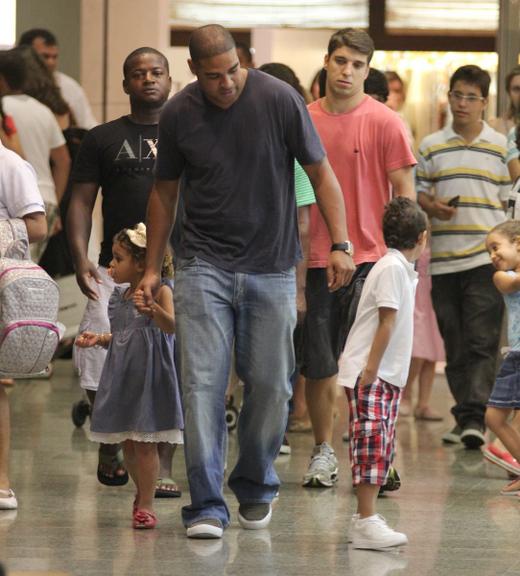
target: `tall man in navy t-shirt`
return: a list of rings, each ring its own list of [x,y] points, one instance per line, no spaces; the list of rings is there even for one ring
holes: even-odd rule
[[[340,188],[331,170],[302,98],[288,85],[259,71],[241,69],[230,32],[219,26],[211,25],[196,29],[191,36],[189,66],[198,79],[172,98],[166,105],[160,118],[156,181],[148,203],[148,261],[142,286],[148,299],[159,284],[160,264],[172,225],[181,177],[185,211],[176,269],[175,298],[179,364],[185,416],[186,460],[192,503],[182,509],[188,538],[220,538],[229,521],[229,511],[222,495],[226,433],[224,399],[230,365],[231,349],[234,345],[237,372],[244,384],[244,400],[238,427],[239,459],[228,480],[239,502],[239,522],[246,530],[267,527],[271,518],[271,504],[280,484],[272,463],[280,450],[287,417],[287,402],[291,393],[289,379],[294,369],[292,335],[296,320],[296,290],[294,266],[299,257],[294,179],[294,157],[303,165],[311,180],[333,242],[338,244],[331,253],[328,270],[330,290],[335,290],[350,280],[355,265],[344,250],[348,247],[345,210]]]

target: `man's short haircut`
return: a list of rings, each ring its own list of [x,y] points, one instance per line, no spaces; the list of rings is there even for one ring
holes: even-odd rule
[[[21,54],[17,49],[12,49],[5,51],[0,51],[0,75],[2,75],[9,86],[10,89],[17,91],[22,90],[24,85],[26,70],[25,64]]]
[[[368,75],[364,82],[364,93],[373,96],[377,96],[377,99],[383,103],[387,101],[389,93],[388,81],[386,75],[381,71],[371,67]]]
[[[363,30],[355,28],[344,28],[334,33],[329,40],[328,49],[328,54],[329,56],[337,49],[344,46],[352,49],[366,56],[369,64],[375,48],[372,38]]]
[[[132,51],[125,59],[123,66],[123,74],[125,79],[130,71],[132,60],[137,57],[144,54],[153,54],[158,56],[163,62],[165,69],[169,74],[169,63],[165,55],[159,51],[153,48],[149,47],[141,47]]]
[[[475,65],[466,65],[458,68],[453,74],[450,79],[449,89],[452,90],[454,85],[458,80],[480,88],[482,97],[487,98],[491,79],[488,72]]]
[[[222,26],[214,24],[210,24],[196,29],[191,34],[189,42],[189,49],[191,60],[196,63],[204,59],[213,57],[227,52],[235,48],[236,44],[230,32]]]
[[[31,46],[34,40],[41,37],[45,45],[50,46],[57,46],[58,44],[57,40],[54,34],[49,31],[49,30],[41,28],[33,28],[22,33],[19,40],[18,45],[26,45]]]
[[[383,234],[385,243],[388,248],[393,248],[398,250],[411,249],[417,245],[418,239],[421,233],[427,230],[428,224],[426,215],[417,203],[408,198],[402,197],[396,197],[389,202],[385,207],[383,219]]]

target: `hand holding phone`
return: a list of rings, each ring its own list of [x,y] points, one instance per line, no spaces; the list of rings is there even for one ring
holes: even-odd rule
[[[456,196],[451,198],[447,203],[448,206],[453,207],[457,207],[460,197],[459,195]]]

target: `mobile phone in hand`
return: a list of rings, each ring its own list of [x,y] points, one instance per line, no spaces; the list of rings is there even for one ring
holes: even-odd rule
[[[453,207],[457,207],[459,202],[460,196],[458,195],[449,200],[447,203],[448,206]]]

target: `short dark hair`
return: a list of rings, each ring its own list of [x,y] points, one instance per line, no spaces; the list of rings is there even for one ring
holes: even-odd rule
[[[417,245],[418,239],[421,233],[427,230],[428,224],[426,215],[417,203],[408,198],[402,197],[396,197],[389,202],[385,207],[383,219],[383,234],[385,243],[388,248],[393,248],[398,250],[411,249]]]
[[[189,49],[190,57],[194,63],[201,60],[222,54],[231,50],[236,46],[235,42],[230,32],[222,26],[215,24],[212,24],[200,27],[193,31],[190,37],[189,44]]]
[[[11,90],[22,90],[25,82],[26,69],[23,57],[17,49],[13,49],[5,51],[0,51],[0,73],[4,78]]]
[[[259,70],[276,78],[285,82],[291,86],[305,99],[305,93],[298,78],[293,70],[287,65],[280,63],[268,63],[259,67]]]
[[[123,65],[123,74],[125,79],[131,68],[131,63],[134,58],[143,54],[153,54],[159,56],[162,60],[166,70],[169,72],[169,63],[165,55],[159,51],[153,48],[149,47],[141,47],[132,51],[125,59]]]
[[[19,40],[18,45],[26,45],[31,46],[34,40],[38,38],[42,38],[43,42],[48,46],[57,46],[58,44],[57,39],[53,33],[46,29],[40,28],[33,28],[22,33]]]
[[[489,73],[476,65],[466,65],[458,68],[452,75],[450,79],[449,89],[452,90],[454,85],[458,80],[480,88],[482,97],[487,98],[491,79]]]
[[[250,46],[248,46],[245,42],[235,41],[235,46],[237,50],[241,50],[244,54],[246,58],[249,63],[252,63],[253,59],[253,57]]]
[[[367,56],[368,63],[370,62],[375,48],[372,38],[364,30],[355,28],[344,28],[334,33],[329,40],[328,49],[328,54],[329,56],[337,49],[343,46],[353,49],[362,54]]]
[[[383,103],[387,101],[389,93],[389,88],[387,78],[384,72],[370,67],[368,75],[364,82],[364,93],[373,96],[377,96],[377,99]]]

